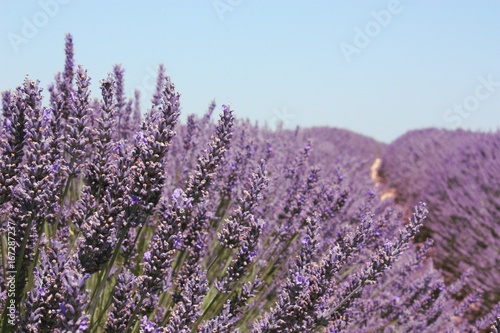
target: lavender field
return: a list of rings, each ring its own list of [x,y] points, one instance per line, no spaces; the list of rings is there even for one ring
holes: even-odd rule
[[[347,130],[325,127],[272,130],[238,117],[238,109],[208,101],[204,117],[191,114],[181,123],[182,98],[162,64],[158,68],[156,90],[149,105],[140,105],[140,94],[125,96],[126,72],[117,64],[107,78],[90,78],[85,67],[76,64],[72,35],[66,35],[64,68],[50,84],[28,76],[16,88],[3,92],[0,140],[0,201],[1,241],[0,290],[1,332],[205,332],[368,332],[500,332],[500,132],[428,129],[409,132],[388,145]]]

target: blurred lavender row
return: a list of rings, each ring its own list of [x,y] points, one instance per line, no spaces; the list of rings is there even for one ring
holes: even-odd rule
[[[72,36],[66,35],[66,65],[49,88],[50,100],[43,104],[40,83],[27,77],[19,88],[2,93],[2,129],[0,139],[0,207],[2,255],[0,270],[2,332],[424,332],[498,332],[498,289],[498,236],[493,225],[498,224],[498,135],[471,134],[477,141],[458,150],[441,148],[442,155],[429,157],[424,141],[419,157],[428,159],[432,174],[416,161],[412,167],[397,160],[407,153],[351,132],[328,128],[271,131],[235,117],[232,106],[210,103],[204,116],[189,115],[185,124],[179,123],[180,95],[162,65],[158,70],[157,87],[148,110],[142,113],[139,92],[130,98],[124,95],[125,70],[117,64],[107,78],[100,81],[100,99],[91,99],[92,82],[83,66],[74,66]],[[370,173],[373,163],[382,155],[382,186]],[[397,200],[383,196],[388,186],[397,189]],[[462,164],[475,177],[464,182]],[[463,223],[456,230],[453,223]]]
[[[483,133],[461,130],[452,131],[433,129],[411,131],[397,140],[388,147],[384,154],[380,172],[387,185],[395,189],[400,203],[406,205],[417,198],[428,203],[431,213],[418,239],[423,240],[430,237],[435,240],[435,263],[444,273],[447,281],[455,281],[465,271],[471,271],[469,282],[470,290],[483,290],[482,303],[483,308],[492,308],[500,299],[500,132]]]

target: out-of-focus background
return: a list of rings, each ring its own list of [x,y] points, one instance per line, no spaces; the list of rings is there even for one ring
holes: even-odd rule
[[[12,89],[21,84],[26,74],[41,81],[42,87],[47,87],[64,62],[64,35],[70,32],[74,38],[76,63],[88,68],[96,97],[99,91],[98,83],[119,62],[125,69],[126,93],[131,96],[136,88],[141,91],[143,108],[147,108],[154,89],[157,66],[163,63],[181,95],[183,117],[190,113],[203,114],[214,97],[218,104],[230,102],[237,116],[272,128],[280,124],[287,128],[326,125],[348,129],[388,143],[411,129],[429,127],[497,130],[500,125],[500,1],[393,1],[283,1],[212,0],[200,2],[160,1],[105,1],[40,0],[36,1],[0,1],[0,90]]]

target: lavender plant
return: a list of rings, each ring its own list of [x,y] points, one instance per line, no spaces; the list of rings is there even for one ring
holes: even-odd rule
[[[229,105],[223,105],[217,124],[210,121],[217,104],[213,101],[203,117],[188,115],[186,124],[179,123],[180,97],[163,66],[159,66],[157,84],[150,108],[142,118],[138,92],[129,100],[124,93],[124,69],[118,65],[100,84],[101,98],[91,100],[91,81],[83,67],[74,65],[73,38],[67,35],[65,68],[50,88],[50,107],[43,107],[40,84],[27,78],[18,90],[2,93],[2,131],[0,137],[0,208],[2,259],[0,267],[2,332],[342,332],[432,332],[443,331],[478,332],[491,326],[498,331],[498,306],[475,323],[471,318],[481,296],[468,287],[476,272],[468,270],[459,281],[449,285],[429,254],[433,242],[417,243],[413,241],[430,213],[422,202],[410,213],[381,198],[370,175],[370,166],[386,146],[345,131],[324,129],[271,131],[238,119]],[[487,143],[481,153],[493,157],[496,145]],[[495,199],[494,185],[486,191],[484,201]],[[495,174],[481,172],[478,184]]]

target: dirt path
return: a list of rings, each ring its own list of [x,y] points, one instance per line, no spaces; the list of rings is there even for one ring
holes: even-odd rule
[[[396,193],[395,189],[389,188],[387,188],[383,185],[382,180],[378,175],[378,172],[380,168],[381,164],[381,158],[376,158],[370,169],[371,174],[370,175],[372,180],[375,181],[375,185],[376,189],[382,189],[381,196],[381,201],[383,201],[387,199],[390,199],[395,197]]]

